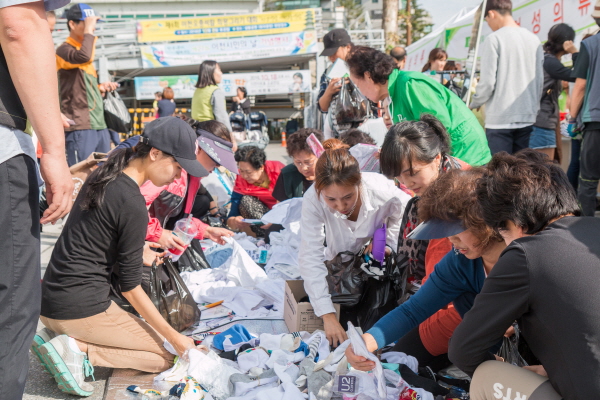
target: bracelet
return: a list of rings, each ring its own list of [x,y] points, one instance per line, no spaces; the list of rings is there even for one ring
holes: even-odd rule
[[[214,210],[212,209],[217,209],[219,208],[215,206],[215,207],[210,208],[209,211]]]

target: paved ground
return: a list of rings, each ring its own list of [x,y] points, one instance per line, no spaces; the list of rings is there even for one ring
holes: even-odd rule
[[[65,394],[59,390],[53,378],[40,365],[37,358],[30,352],[30,369],[23,399],[28,400],[55,399],[76,399],[81,397]],[[53,226],[44,226],[41,238],[41,276],[43,277],[56,241],[59,236],[62,229],[63,222],[62,221]],[[94,400],[101,400],[109,397],[105,396],[111,392],[107,386],[107,382],[111,376],[112,370],[108,368],[96,367],[95,372],[96,381],[92,383],[94,387],[94,394],[87,399]],[[287,155],[285,148],[281,147],[280,143],[272,143],[267,148],[268,160],[277,160],[287,164],[292,160]],[[38,329],[42,328],[43,324],[39,321]],[[120,381],[115,379],[115,384]]]

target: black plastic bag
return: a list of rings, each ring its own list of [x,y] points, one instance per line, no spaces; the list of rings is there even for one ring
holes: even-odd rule
[[[107,92],[104,101],[104,117],[108,128],[120,133],[129,133],[131,129],[131,116],[127,108],[117,92],[113,91],[111,92]]]
[[[179,274],[171,259],[165,256],[163,264],[154,263],[149,270],[147,293],[153,303],[165,319],[176,331],[181,332],[192,326],[200,320],[201,313],[199,308]]]
[[[355,122],[360,122],[364,121],[368,114],[369,102],[353,83],[348,78],[342,78],[342,85],[335,106],[334,113],[336,120],[339,125]]]
[[[382,269],[384,274],[376,278],[369,276],[364,285],[362,296],[356,309],[357,317],[357,322],[363,331],[370,329],[377,321],[397,306],[399,294],[398,288],[401,277],[398,270],[395,266],[395,253],[385,257],[385,263],[382,267],[377,261],[373,260],[372,264]]]
[[[325,262],[328,272],[326,279],[328,284],[332,302],[344,306],[351,307],[358,304],[362,295],[366,278],[365,273],[360,267],[363,262],[360,256],[355,255],[351,252],[341,252],[330,261]]]
[[[520,333],[517,323],[513,324],[515,332],[511,337],[503,337],[503,341],[502,345],[497,354],[498,356],[503,358],[505,362],[512,364],[519,367],[527,366],[529,365],[523,358],[519,352],[518,348],[519,346],[519,341]]]
[[[203,252],[200,241],[197,239],[193,239],[190,244],[180,257],[176,263],[179,272],[192,271],[196,271],[204,269],[211,268]]]

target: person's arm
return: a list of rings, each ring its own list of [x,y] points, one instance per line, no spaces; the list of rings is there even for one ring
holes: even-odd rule
[[[488,37],[482,45],[480,74],[480,78],[476,88],[476,93],[472,96],[472,100],[469,106],[472,110],[478,108],[485,104],[492,96],[495,90],[497,69],[498,67],[498,43],[496,38],[492,37]]]
[[[216,89],[213,93],[211,97],[211,103],[215,120],[224,124],[231,133],[232,129],[228,114],[226,108],[226,102],[224,92],[220,89]]]
[[[465,291],[465,286],[461,279],[466,279],[463,270],[465,266],[457,263],[457,257],[452,254],[448,254],[437,264],[434,271],[423,286],[407,301],[387,314],[374,325],[368,332],[375,340],[377,347],[367,349],[373,351],[397,340],[458,297]]]
[[[567,67],[562,64],[558,58],[552,57],[546,57],[544,61],[544,69],[552,79],[561,80],[570,82],[574,82],[575,78],[572,75],[572,68]]]
[[[410,196],[400,190],[391,183],[389,184],[395,194],[394,204],[392,206],[390,210],[389,216],[387,219],[386,244],[395,250],[398,245],[398,240],[400,232],[400,227],[405,210],[405,206],[410,200]]]
[[[319,109],[323,112],[328,112],[329,107],[333,97],[341,90],[341,84],[339,84],[341,78],[334,78],[330,80],[330,81],[322,95],[318,100]]]
[[[29,119],[41,144],[43,153],[40,162],[40,171],[46,183],[46,194],[49,207],[43,214],[40,223],[53,223],[64,216],[70,211],[72,204],[73,183],[66,160],[64,128],[60,112],[54,46],[45,15],[44,2],[40,1],[0,8],[0,45],[4,54],[12,80]]]
[[[489,351],[503,336],[512,323],[528,311],[529,305],[529,275],[527,259],[524,251],[519,244],[514,243],[504,252],[486,279],[481,292],[477,295],[473,306],[469,312],[464,315],[463,321],[456,329],[451,339],[449,349],[449,358],[459,369],[472,376],[476,368],[485,361],[496,359]]]
[[[586,79],[577,78],[571,94],[571,98],[570,107],[569,111],[572,119],[577,117],[580,111],[583,104],[586,89],[587,81]]]

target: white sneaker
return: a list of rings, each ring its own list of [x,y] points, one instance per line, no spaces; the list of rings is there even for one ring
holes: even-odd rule
[[[43,328],[37,332],[33,339],[31,347],[31,351],[37,356],[45,370],[52,375],[52,373],[47,366],[44,360],[39,351],[39,347],[53,339],[57,334],[49,329],[47,328]]]
[[[74,352],[69,346],[69,337],[66,335],[60,335],[52,339],[38,348],[41,355],[44,360],[45,364],[52,374],[59,387],[63,392],[86,397],[93,394],[93,386],[84,381],[85,376],[93,376],[93,368],[85,354],[83,353]]]

